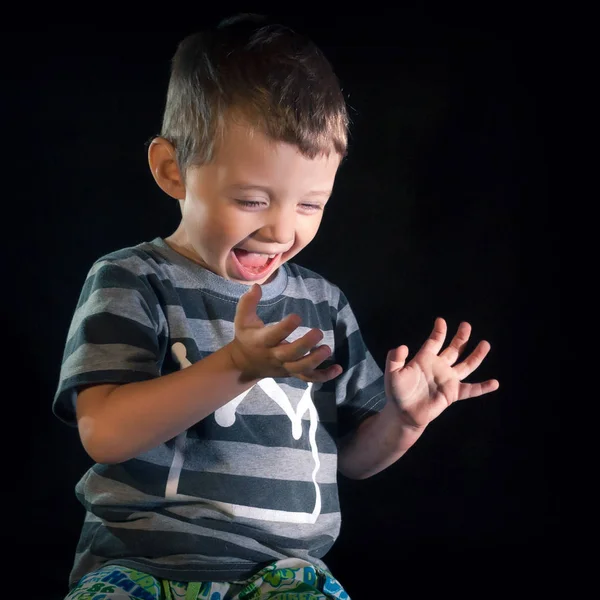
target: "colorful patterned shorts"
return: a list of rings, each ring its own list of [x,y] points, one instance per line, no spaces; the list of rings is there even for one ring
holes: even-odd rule
[[[325,571],[301,559],[287,558],[270,564],[248,580],[236,582],[183,582],[162,580],[150,575],[130,568],[118,566],[106,566],[85,575],[66,597],[65,600],[331,600],[350,600],[349,596],[329,571]]]

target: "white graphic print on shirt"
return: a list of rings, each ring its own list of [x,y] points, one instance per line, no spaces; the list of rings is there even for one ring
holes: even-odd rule
[[[308,411],[310,420],[309,431],[309,441],[314,463],[312,478],[315,488],[315,505],[311,513],[274,510],[220,502],[211,502],[231,515],[262,520],[301,523],[315,523],[321,511],[321,497],[317,476],[320,465],[316,436],[318,421],[318,414],[311,395],[312,383],[308,383],[295,412],[288,397],[273,378],[261,379],[257,384],[269,398],[281,407],[290,420],[292,436],[297,440],[302,436],[302,416]],[[178,496],[178,488],[184,457],[183,450],[187,434],[185,430],[176,438],[174,457],[169,472],[165,493],[166,497],[174,498]],[[216,421],[222,427],[231,427],[235,422],[237,408],[253,387],[250,388],[213,413]],[[178,342],[172,345],[172,353],[182,369],[191,366],[184,343]]]

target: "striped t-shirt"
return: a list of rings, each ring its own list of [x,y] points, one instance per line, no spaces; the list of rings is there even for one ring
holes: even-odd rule
[[[86,512],[69,580],[71,588],[87,573],[107,564],[128,566],[165,579],[184,581],[230,581],[246,579],[269,563],[287,557],[298,557],[326,568],[321,560],[339,535],[341,520],[337,486],[337,441],[368,416],[381,410],[386,402],[382,372],[365,346],[349,302],[339,288],[317,274],[295,264],[285,263],[270,283],[264,284],[257,314],[266,324],[278,322],[290,313],[300,314],[303,324],[286,339],[292,342],[312,328],[320,328],[333,354],[324,365],[339,363],[345,372],[325,384],[308,384],[296,378],[266,378],[178,436],[134,458],[117,464],[93,464],[74,489]],[[152,241],[111,253],[95,262],[87,275],[68,333],[57,390],[52,407],[55,416],[76,428],[75,404],[77,388],[91,384],[126,383],[152,379],[182,369],[218,350],[233,339],[235,307],[249,287],[220,277],[175,252],[160,237]]]

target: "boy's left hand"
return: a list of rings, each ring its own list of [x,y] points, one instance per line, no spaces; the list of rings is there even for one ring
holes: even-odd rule
[[[432,333],[411,361],[405,365],[408,354],[408,347],[403,345],[388,352],[385,369],[385,388],[388,401],[395,402],[400,411],[400,418],[405,425],[417,429],[423,429],[445,409],[455,401],[478,396],[497,390],[500,383],[494,378],[481,383],[461,383],[469,375],[481,364],[491,347],[487,341],[481,341],[473,351],[460,363],[454,364],[464,349],[471,333],[470,323],[462,322],[449,346],[440,352],[446,336],[447,326],[444,319],[436,318]]]

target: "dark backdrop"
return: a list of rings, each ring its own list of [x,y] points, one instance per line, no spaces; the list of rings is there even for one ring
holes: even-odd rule
[[[454,405],[433,422],[419,442],[397,463],[368,481],[340,480],[343,521],[341,536],[325,560],[355,600],[400,597],[407,591],[475,591],[486,597],[500,586],[525,581],[533,588],[553,588],[552,568],[560,537],[554,414],[559,374],[545,372],[559,310],[557,292],[548,292],[554,258],[548,243],[549,209],[545,151],[549,65],[544,51],[549,42],[542,29],[511,14],[478,16],[342,17],[284,17],[287,22],[311,35],[334,64],[352,111],[350,156],[339,173],[334,194],[317,238],[296,260],[340,285],[352,303],[370,350],[383,369],[387,349],[405,343],[413,355],[429,333],[436,315],[447,319],[450,339],[462,319],[474,326],[469,352],[481,338],[491,342],[491,353],[470,381],[498,378],[500,391]],[[5,365],[14,391],[5,395],[7,488],[3,498],[10,507],[5,531],[8,554],[45,584],[44,598],[62,598],[84,512],[72,489],[91,462],[81,447],[76,431],[61,424],[50,412],[65,338],[84,278],[92,262],[104,253],[172,232],[178,222],[178,206],[156,186],[147,167],[144,141],[159,131],[171,57],[181,37],[230,13],[188,19],[188,30],[96,31],[90,24],[3,33],[6,93],[3,102],[8,193],[4,200],[5,234],[4,325],[8,330]],[[381,591],[367,592],[366,578]]]

